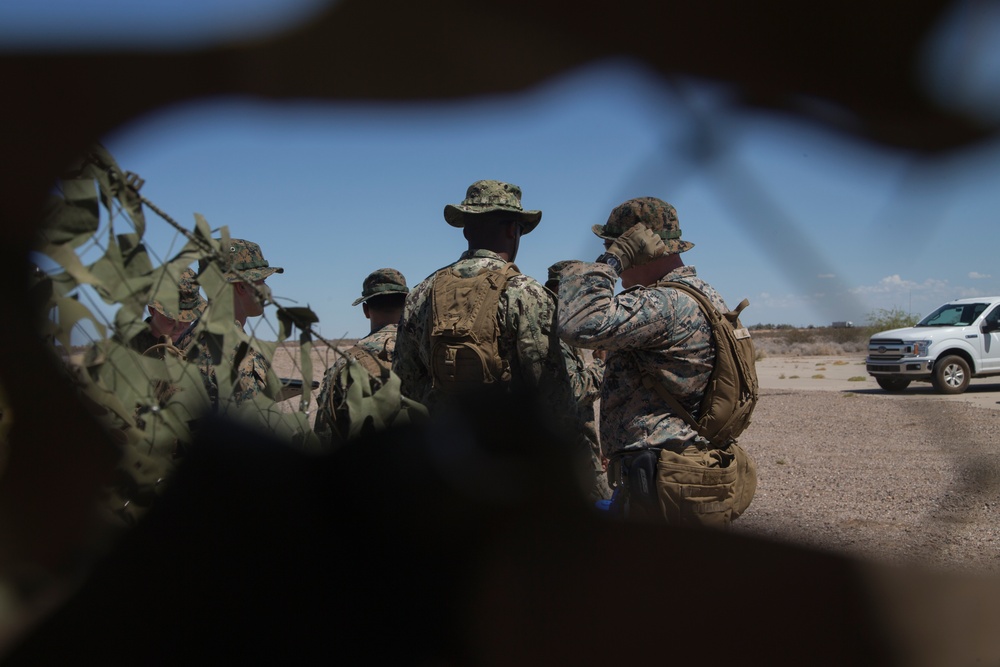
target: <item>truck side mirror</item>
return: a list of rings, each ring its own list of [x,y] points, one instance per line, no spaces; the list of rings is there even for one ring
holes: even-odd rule
[[[1000,328],[1000,322],[992,322],[988,320],[985,320],[981,323],[980,328],[982,333],[987,334]]]

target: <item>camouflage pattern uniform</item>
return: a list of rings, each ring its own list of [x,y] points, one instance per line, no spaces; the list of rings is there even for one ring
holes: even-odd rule
[[[268,388],[267,376],[271,366],[264,355],[249,346],[237,369],[235,379],[235,386],[231,400],[237,405],[262,393]],[[210,346],[207,340],[207,335],[202,333],[186,351],[186,358],[198,368],[203,378],[213,409],[218,408],[220,398],[218,378]],[[234,359],[238,348],[232,350],[231,355]]]
[[[369,352],[383,362],[390,365],[393,361],[398,328],[398,324],[387,324],[372,332],[367,336],[359,340],[354,347],[343,356],[339,356],[336,362],[326,371],[318,397],[316,418],[314,424],[314,430],[322,441],[330,441],[333,436],[333,406],[340,404],[342,388],[335,380],[341,368],[345,366],[355,348]],[[378,296],[388,294],[405,294],[409,292],[404,276],[394,269],[384,268],[373,272],[365,279],[361,297],[354,301],[352,305],[356,306]]]
[[[499,301],[497,316],[500,332],[497,344],[500,356],[511,364],[511,389],[527,388],[536,391],[558,419],[575,410],[569,390],[564,352],[570,354],[555,335],[555,300],[550,292],[536,280],[523,274],[516,274],[509,279]],[[430,364],[430,329],[432,322],[431,298],[434,273],[411,290],[407,300],[397,339],[393,370],[401,378],[403,394],[421,402],[433,411],[437,398],[432,391]],[[541,217],[541,211],[527,211],[521,208],[521,191],[518,186],[497,181],[478,181],[468,188],[466,199],[459,205],[446,205],[444,214],[446,221],[454,227],[464,227],[466,223],[476,224],[476,216],[502,210],[519,221],[524,235],[534,229]],[[501,270],[507,262],[495,252],[483,249],[468,250],[450,267],[463,277],[471,277],[487,269]]]
[[[519,387],[531,387],[551,396],[561,395],[566,384],[566,363],[561,357],[562,351],[558,340],[554,336],[555,300],[550,292],[534,279],[522,273],[510,278],[497,306],[501,332],[498,344],[499,355],[511,363],[511,386],[515,391]],[[415,287],[407,299],[398,339],[393,369],[401,379],[403,394],[421,402],[431,408],[436,399],[431,390],[429,330],[432,323],[431,298],[433,282],[432,275]],[[502,269],[507,262],[490,250],[465,251],[458,261],[450,266],[463,277],[470,277],[486,269]]]
[[[597,419],[598,402],[604,375],[604,361],[585,348],[568,346],[564,342],[566,361],[566,368],[573,394],[578,403],[580,432],[588,447],[590,454],[591,467],[594,477],[593,487],[589,493],[593,500],[609,499],[613,493],[606,476],[606,459],[601,450]],[[557,295],[561,271],[572,262],[560,261],[549,267],[545,287]]]
[[[275,273],[283,273],[284,269],[280,267],[271,267],[264,257],[259,244],[241,239],[231,239],[228,250],[226,280],[231,283],[246,281],[251,283],[263,280]],[[234,403],[239,404],[264,392],[268,387],[267,377],[270,370],[270,361],[251,346],[241,361],[236,372],[236,387],[232,395]],[[198,365],[206,379],[206,384],[213,406],[217,406],[219,398],[218,383],[211,352],[205,334],[201,334],[197,342],[198,350],[187,357]],[[242,328],[240,322],[234,321],[235,326]],[[239,349],[234,349],[232,353],[234,358]]]
[[[661,446],[679,452],[691,444],[703,449],[709,445],[666,405],[654,388],[643,386],[643,372],[655,374],[691,413],[697,412],[716,358],[710,327],[696,301],[685,293],[664,287],[637,285],[615,295],[617,272],[606,264],[581,262],[568,265],[562,272],[559,290],[559,335],[570,344],[608,351],[601,397],[600,430],[602,448],[609,458],[622,451]],[[683,252],[694,245],[681,240],[674,207],[651,198],[628,201],[613,211],[607,225],[596,225],[594,231],[603,238],[615,238],[640,220],[663,238],[669,253]],[[697,277],[694,266],[682,266],[662,278],[685,282],[704,292],[718,309],[728,311],[719,293]]]
[[[148,440],[144,439],[135,447],[127,446],[117,470],[115,480],[109,489],[108,501],[115,515],[127,525],[133,525],[149,507],[162,489],[161,485],[175,470],[178,460],[182,458],[186,443],[172,431],[173,435],[163,435],[164,431],[157,432],[155,416],[150,422],[151,405],[138,405],[132,414],[137,428],[147,432]],[[155,299],[149,302],[149,306],[171,320],[189,323],[188,329],[174,342],[169,336],[154,337],[150,327],[152,317],[147,318],[145,328],[128,342],[129,347],[143,355],[163,359],[168,351],[182,357],[195,343],[194,328],[207,307],[207,303],[201,295],[195,272],[191,269],[184,269],[178,281],[178,310],[173,310]],[[178,386],[164,379],[153,379],[153,397],[160,410],[172,410],[171,399],[179,390]]]
[[[158,300],[150,300],[149,306],[168,318],[176,321],[190,323],[187,331],[175,342],[153,335],[151,328],[152,317],[145,319],[147,327],[129,341],[129,346],[140,353],[145,353],[155,346],[168,343],[180,350],[186,349],[193,341],[192,332],[199,319],[206,309],[207,303],[201,295],[195,272],[189,268],[183,271],[178,281],[178,307],[176,311],[168,308]],[[160,347],[150,353],[163,358],[164,348]]]

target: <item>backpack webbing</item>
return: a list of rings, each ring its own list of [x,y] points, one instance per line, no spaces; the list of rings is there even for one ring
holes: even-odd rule
[[[487,269],[473,276],[463,277],[451,268],[442,269],[435,274],[431,298],[432,324],[430,331],[430,369],[433,389],[447,393],[478,389],[484,385],[509,382],[511,377],[509,362],[499,355],[499,325],[497,318],[499,301],[509,279],[520,272],[514,263],[508,262],[501,270]]]
[[[739,314],[750,304],[746,298],[733,310],[723,313],[716,308],[705,294],[688,284],[675,281],[662,281],[655,284],[683,291],[695,299],[710,324],[716,349],[715,363],[699,408],[697,419],[683,407],[678,399],[669,392],[660,379],[650,374],[643,376],[644,385],[655,389],[677,414],[703,437],[719,447],[724,447],[742,433],[749,424],[758,398],[758,384],[755,366],[755,350],[749,331],[739,322]]]

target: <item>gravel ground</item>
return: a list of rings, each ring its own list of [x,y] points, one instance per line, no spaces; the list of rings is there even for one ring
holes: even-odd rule
[[[888,395],[864,372],[863,357],[771,357],[757,362],[762,389],[753,424],[739,439],[758,463],[759,486],[752,505],[734,525],[734,530],[889,563],[1000,573],[1000,391],[994,384],[975,385],[963,396],[945,397],[935,394],[929,385],[914,385],[906,394]],[[286,376],[295,376],[295,356],[280,348],[275,358],[275,369]],[[326,347],[313,349],[314,377],[318,380],[334,356]]]
[[[758,462],[759,484],[753,504],[734,525],[736,530],[890,563],[1000,573],[1000,451],[1000,411],[947,400],[908,401],[905,397],[845,392],[763,389],[752,424],[739,440]]]

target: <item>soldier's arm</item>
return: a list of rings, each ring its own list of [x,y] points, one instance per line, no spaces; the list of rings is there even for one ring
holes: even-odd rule
[[[512,279],[505,294],[508,331],[512,332],[520,378],[529,386],[538,387],[565,372],[565,364],[555,331],[555,301],[551,293],[539,284],[521,277]]]
[[[238,404],[251,399],[257,395],[264,392],[268,385],[268,374],[270,366],[265,357],[257,351],[250,349],[242,361],[238,370],[238,383],[237,388],[233,395],[234,400]]]
[[[332,437],[332,413],[330,404],[333,388],[332,384],[338,369],[341,364],[338,362],[329,368],[325,373],[317,399],[317,406],[314,424],[314,431],[323,442],[329,442]]]
[[[561,276],[559,291],[558,334],[561,339],[572,346],[602,350],[613,350],[654,345],[672,325],[676,297],[673,291],[630,289],[615,296],[617,277],[613,269],[604,264],[580,262],[568,267]]]
[[[393,371],[401,380],[401,394],[419,400],[425,399],[425,390],[429,383],[429,371],[421,356],[420,345],[424,332],[425,313],[421,312],[426,301],[422,301],[417,309],[413,300],[408,299],[396,335],[392,366]]]

